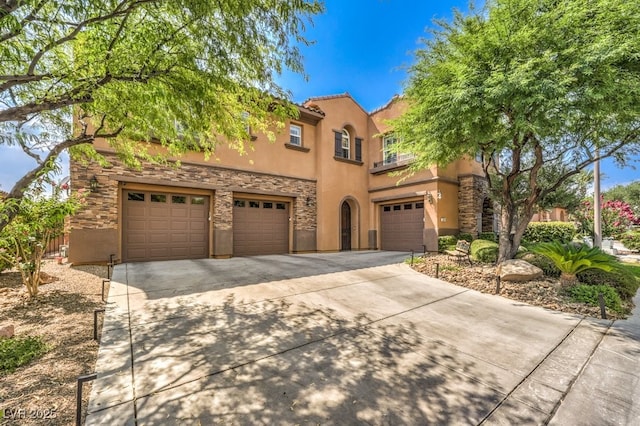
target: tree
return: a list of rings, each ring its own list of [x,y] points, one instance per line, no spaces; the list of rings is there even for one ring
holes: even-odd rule
[[[635,216],[633,211],[627,203],[617,200],[609,200],[605,201],[603,196],[601,196],[601,219],[602,235],[605,237],[618,238],[625,232],[629,230],[631,226],[640,224],[640,218]],[[575,211],[573,215],[578,224],[580,233],[593,237],[594,233],[594,209],[592,204],[592,200],[588,199],[582,202],[580,208]]]
[[[56,233],[63,232],[63,225],[65,217],[75,213],[82,205],[84,198],[81,190],[68,197],[63,197],[59,189],[50,197],[44,197],[38,194],[31,194],[21,199],[14,209],[17,213],[16,217],[0,233],[0,260],[18,269],[30,297],[37,296],[41,280],[40,271],[41,264],[50,240]],[[0,200],[0,208],[5,203],[15,203],[15,200]]]
[[[613,157],[622,164],[627,156],[640,152],[640,3],[623,0],[488,0],[484,13],[473,12],[469,17],[456,12],[452,23],[442,22],[417,53],[406,88],[406,98],[410,105],[407,113],[393,123],[402,140],[396,149],[416,154],[413,171],[435,164],[445,165],[463,156],[482,151],[484,168],[491,196],[500,206],[501,222],[498,263],[515,256],[524,231],[540,200],[545,200],[567,180],[594,162],[597,149],[601,158]]]
[[[20,200],[29,186],[52,170],[60,153],[69,149],[72,156],[99,159],[90,144],[96,137],[107,138],[127,165],[137,166],[141,160],[164,161],[147,153],[148,145],[139,141],[155,142],[166,146],[169,155],[176,156],[189,150],[199,150],[210,156],[219,140],[225,140],[242,152],[248,139],[247,126],[272,136],[272,128],[296,111],[288,102],[289,94],[275,82],[275,77],[285,69],[302,72],[298,43],[308,43],[302,35],[306,23],[323,8],[318,0],[186,1],[152,0],[23,0],[0,1],[0,144],[18,146],[37,161],[37,166],[18,180],[8,194],[8,199]],[[17,211],[7,202],[0,218],[0,231],[12,220]],[[72,114],[76,127],[72,129]]]
[[[640,219],[640,181],[635,181],[625,185],[617,185],[603,193],[604,199],[611,201],[617,200],[622,201],[630,205],[633,210],[636,217]]]

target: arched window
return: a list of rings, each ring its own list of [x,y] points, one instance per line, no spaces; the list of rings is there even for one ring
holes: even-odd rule
[[[350,136],[349,132],[345,129],[342,129],[342,145],[341,143],[343,158],[350,158],[349,154],[350,144]]]

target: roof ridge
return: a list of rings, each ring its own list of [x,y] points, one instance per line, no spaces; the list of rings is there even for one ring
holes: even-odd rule
[[[371,115],[390,107],[392,103],[399,99],[400,99],[404,96],[398,94],[394,94],[390,100],[385,104],[373,110],[369,113]]]

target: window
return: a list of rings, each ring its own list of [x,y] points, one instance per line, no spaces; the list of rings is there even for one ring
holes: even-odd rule
[[[385,165],[392,164],[397,162],[397,153],[394,149],[394,144],[398,141],[394,135],[388,135],[383,137],[383,164]]]
[[[290,140],[289,142],[291,145],[302,146],[302,127],[298,125],[292,124],[290,124]]]
[[[384,206],[383,211],[388,212],[392,211],[391,210],[391,206]]]
[[[249,201],[249,207],[252,208],[260,208],[260,203],[256,201]]]
[[[394,211],[398,211],[401,210],[401,206],[399,205],[394,205],[393,208]]]
[[[412,209],[413,205],[411,204],[405,204],[403,208],[405,209],[403,210],[408,210]]]
[[[342,151],[342,157],[348,159],[349,157],[350,141],[350,136],[349,132],[345,129],[343,129],[342,132],[342,141],[341,145]]]
[[[244,127],[247,134],[249,135],[251,134],[251,130],[249,122],[249,114],[247,111],[243,111],[241,114],[241,120],[244,124]]]
[[[245,201],[243,200],[234,200],[234,206],[237,207],[245,207]]]
[[[192,196],[191,199],[191,204],[194,205],[204,205],[204,197],[200,197]]]
[[[166,195],[162,194],[151,194],[150,199],[151,202],[165,203],[166,201]]]
[[[186,204],[186,196],[177,196],[175,195],[171,197],[173,199],[171,200],[173,204]]]
[[[269,202],[263,202],[263,208],[268,209],[272,209],[273,207],[273,203]]]
[[[477,151],[475,155],[475,161],[481,163],[483,163],[483,155],[482,151]]]
[[[286,208],[286,207],[285,203],[276,203],[276,209],[281,210],[285,210]]]
[[[129,192],[128,195],[128,200],[131,201],[144,201],[145,199],[145,194],[143,193],[137,193]]]

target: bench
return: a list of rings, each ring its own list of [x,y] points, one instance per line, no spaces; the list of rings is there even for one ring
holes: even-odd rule
[[[472,262],[470,258],[470,243],[465,240],[459,240],[456,244],[455,250],[445,250],[445,252],[449,258],[453,258],[458,262],[464,261],[465,257],[471,266]]]

